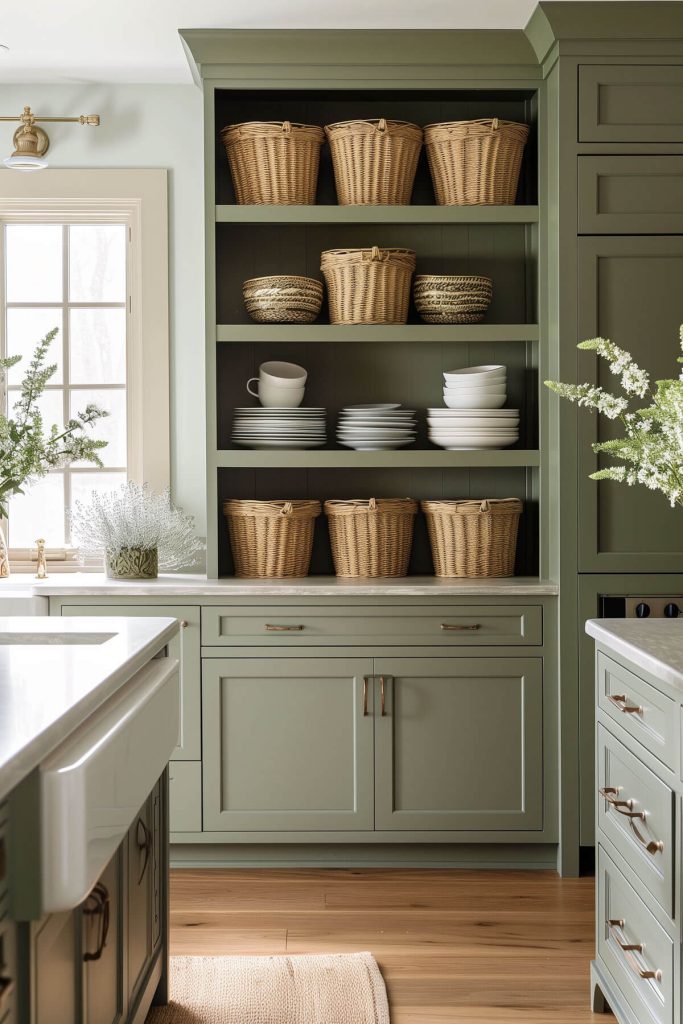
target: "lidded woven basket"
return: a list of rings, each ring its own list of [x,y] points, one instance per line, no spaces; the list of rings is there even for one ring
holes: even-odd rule
[[[436,577],[503,577],[513,575],[514,571],[518,526],[523,504],[518,498],[505,499],[422,501],[421,506],[426,518]]]
[[[412,543],[414,518],[419,506],[413,499],[372,499],[365,500],[327,500],[324,507],[327,517],[336,576],[348,578],[398,577],[406,576]]]
[[[270,501],[232,500],[224,501],[223,510],[228,526],[236,577],[281,578],[306,576],[309,571],[315,520],[321,513],[321,504],[318,500]]]
[[[238,204],[260,204],[309,205],[315,202],[320,152],[325,136],[322,128],[285,121],[281,122],[249,122],[226,126],[221,133],[229,163]]]
[[[530,133],[528,125],[494,118],[433,124],[424,128],[426,150],[438,205],[468,205],[485,204],[508,205],[515,203],[524,146]]]
[[[409,205],[423,138],[422,128],[410,122],[380,119],[346,121],[324,126],[331,150],[338,204],[382,204]]]
[[[328,290],[330,322],[334,324],[398,324],[407,322],[410,294],[410,285],[416,262],[416,254],[412,250],[400,248],[373,248],[326,250],[321,255],[321,268]]]

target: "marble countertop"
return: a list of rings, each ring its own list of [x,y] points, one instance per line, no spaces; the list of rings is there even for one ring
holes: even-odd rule
[[[156,654],[160,651],[179,629],[178,620],[158,617],[75,618],[49,618],[45,616],[0,617],[0,800],[4,797]],[[70,638],[67,643],[57,642],[65,633]]]
[[[365,596],[426,597],[469,596],[552,596],[558,594],[558,585],[552,581],[529,577],[469,580],[465,579],[443,579],[430,576],[417,576],[394,579],[348,580],[331,577],[313,577],[277,580],[243,579],[209,579],[205,576],[179,574],[163,575],[152,581],[117,581],[108,579],[103,573],[58,573],[41,582],[29,575],[14,575],[7,581],[13,592],[24,586],[34,596],[116,596],[241,597],[290,597],[305,596],[324,597]],[[0,597],[4,582],[0,581]]]
[[[683,619],[618,619],[587,620],[585,628],[587,633],[602,645],[666,683],[683,688]]]

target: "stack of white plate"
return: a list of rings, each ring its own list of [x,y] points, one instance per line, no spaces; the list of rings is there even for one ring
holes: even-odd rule
[[[484,410],[494,410],[502,407],[506,400],[506,367],[501,365],[485,365],[444,372],[444,404],[451,410],[471,409]]]
[[[469,410],[435,408],[426,410],[430,441],[437,446],[450,450],[504,448],[517,442],[519,438],[519,411],[515,409]]]
[[[397,449],[412,444],[415,439],[415,410],[402,409],[400,404],[383,404],[357,405],[345,407],[340,413],[337,430],[337,439],[341,445],[358,450],[386,450]]]
[[[326,442],[326,412],[324,408],[300,407],[245,407],[235,409],[232,432],[232,440],[235,444],[254,449],[307,449],[323,446]]]

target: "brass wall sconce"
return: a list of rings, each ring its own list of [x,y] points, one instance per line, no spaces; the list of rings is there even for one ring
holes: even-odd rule
[[[9,116],[0,116],[0,121],[21,122],[13,136],[14,152],[2,162],[9,168],[24,171],[33,171],[46,168],[48,164],[45,155],[49,147],[49,139],[45,130],[39,126],[37,122],[68,123],[78,123],[82,125],[98,126],[100,122],[100,115],[81,115],[77,117],[35,117],[29,106],[25,106],[22,115],[17,117]]]

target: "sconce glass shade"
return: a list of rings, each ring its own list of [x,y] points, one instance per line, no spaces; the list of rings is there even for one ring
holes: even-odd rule
[[[45,132],[37,126],[32,124],[23,126],[16,131],[13,138],[15,149],[12,155],[3,161],[8,168],[23,171],[34,171],[46,168],[48,163],[44,155],[49,145],[49,140]]]
[[[48,168],[48,161],[42,157],[27,155],[20,155],[14,154],[2,160],[6,167],[21,171],[35,171]]]

